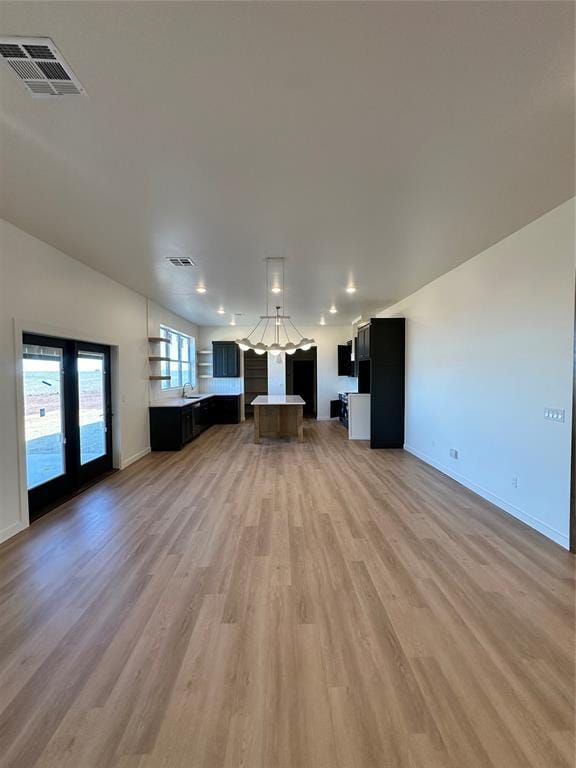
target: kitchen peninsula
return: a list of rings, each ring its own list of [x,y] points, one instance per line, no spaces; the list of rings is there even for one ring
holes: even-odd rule
[[[299,395],[259,395],[251,403],[254,407],[254,442],[258,444],[262,437],[297,437],[299,441],[303,442],[303,407],[306,403]]]

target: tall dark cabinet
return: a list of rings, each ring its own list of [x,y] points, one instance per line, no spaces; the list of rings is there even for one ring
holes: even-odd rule
[[[358,330],[358,360],[359,392],[369,390],[371,397],[371,448],[404,448],[405,374],[405,318],[372,318],[369,323]]]

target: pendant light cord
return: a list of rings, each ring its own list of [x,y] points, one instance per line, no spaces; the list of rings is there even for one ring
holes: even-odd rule
[[[275,351],[280,346],[281,328],[282,328],[288,344],[292,345],[294,351],[298,348],[299,340],[306,343],[305,345],[307,349],[315,340],[305,340],[301,333],[292,321],[287,315],[286,302],[285,275],[285,257],[280,257],[273,259],[276,261],[280,260],[282,264],[280,273],[282,298],[280,304],[275,304],[275,316],[270,315],[269,299],[270,285],[270,262],[273,257],[266,257],[266,273],[265,277],[266,283],[266,313],[265,317],[261,317],[257,324],[253,327],[245,340],[249,341],[250,337],[255,334],[264,319],[266,319],[260,339],[259,344],[262,344],[267,332],[271,319],[275,319],[274,330],[274,337]],[[297,341],[293,344],[290,337],[286,319],[297,335]],[[278,292],[277,287],[274,292]],[[263,346],[268,349],[266,345]]]

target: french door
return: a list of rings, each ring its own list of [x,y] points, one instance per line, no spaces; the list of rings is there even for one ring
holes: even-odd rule
[[[26,461],[30,519],[36,519],[62,499],[112,468],[111,392],[110,377],[110,349],[106,346],[32,334],[23,334],[23,367]]]

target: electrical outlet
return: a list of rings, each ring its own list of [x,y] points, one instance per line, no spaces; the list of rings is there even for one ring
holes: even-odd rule
[[[565,420],[565,409],[544,408],[544,419],[554,421],[562,424]]]
[[[518,476],[513,476],[512,479],[512,485],[514,488],[518,488]]]
[[[453,448],[451,448],[449,452],[451,458],[456,459],[458,459],[458,450]]]

